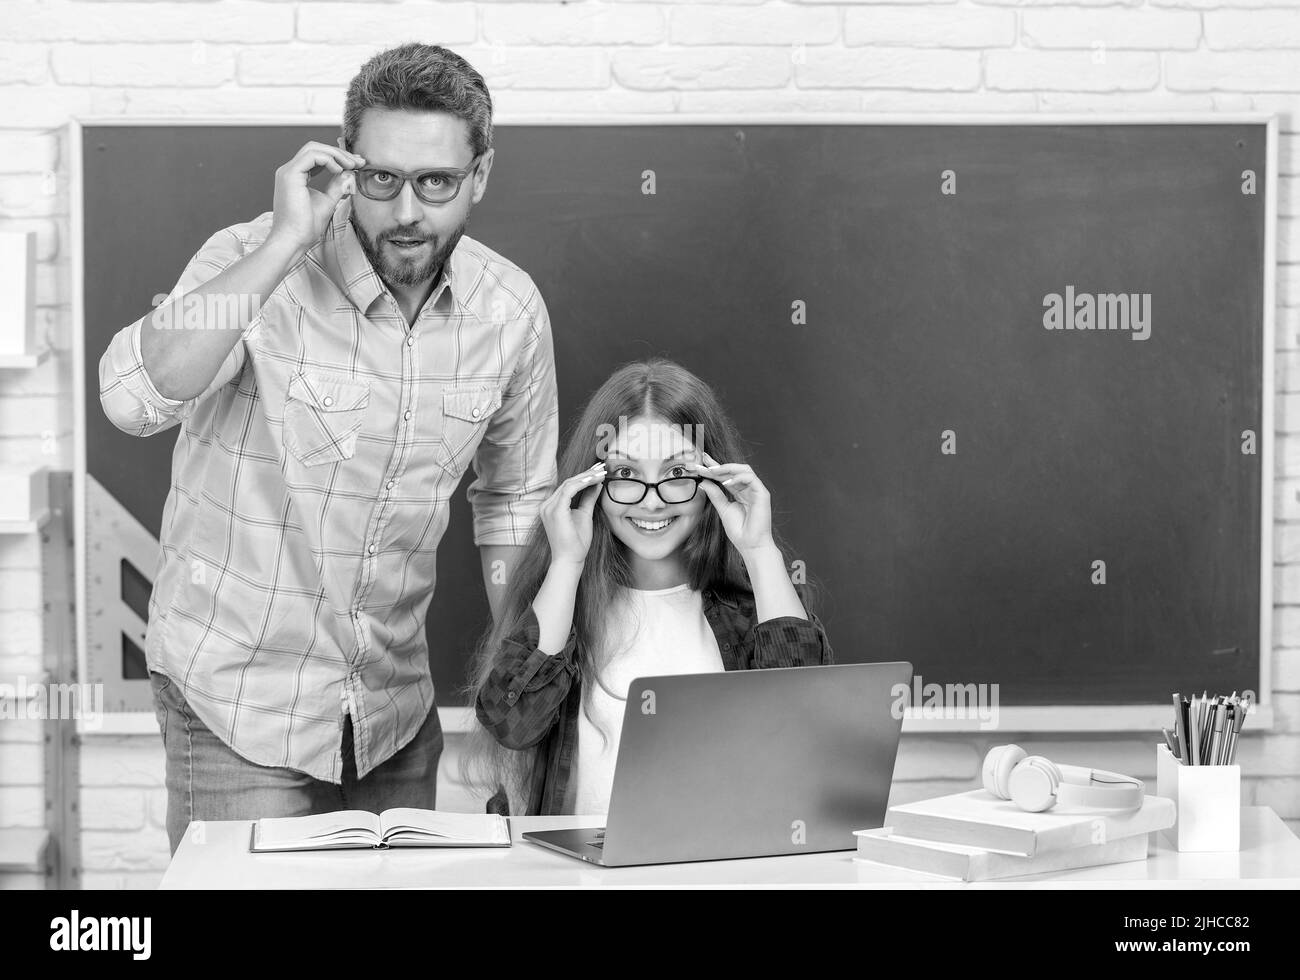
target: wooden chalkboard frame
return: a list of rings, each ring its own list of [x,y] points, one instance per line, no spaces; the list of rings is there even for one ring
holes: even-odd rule
[[[1257,124],[1266,127],[1265,223],[1263,301],[1260,541],[1259,677],[1257,707],[1251,718],[1254,731],[1272,729],[1273,462],[1274,436],[1278,120],[1276,114],[1256,113],[1070,114],[862,114],[717,116],[713,115],[631,114],[611,116],[539,115],[501,115],[494,120],[495,126],[706,125],[872,125],[876,126],[941,125],[1057,126],[1080,125],[1199,125]],[[71,272],[73,317],[74,417],[77,423],[86,416],[85,396],[83,207],[84,201],[82,146],[83,128],[115,126],[341,126],[339,115],[173,116],[73,116],[63,135],[71,163]],[[1169,703],[1145,705],[1014,706],[1001,709],[990,739],[1001,740],[1013,733],[1141,732],[1155,742],[1160,728],[1171,721]],[[77,652],[80,675],[86,677],[86,451],[84,426],[74,423],[74,475],[76,528]],[[981,732],[979,719],[925,718],[909,707],[903,723],[904,732]],[[95,731],[107,734],[155,731],[157,724],[151,711],[110,712]],[[468,707],[439,707],[444,731],[465,732],[471,720]]]

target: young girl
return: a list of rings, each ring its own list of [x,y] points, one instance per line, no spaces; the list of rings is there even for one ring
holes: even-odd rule
[[[510,576],[504,610],[478,652],[471,691],[479,726],[471,732],[460,767],[467,782],[499,787],[487,809],[507,813],[508,801],[527,814],[606,814],[629,682],[639,676],[825,664],[833,657],[820,622],[802,603],[803,590],[792,585],[772,522],[769,492],[743,459],[740,439],[708,385],[670,360],[655,359],[622,367],[593,395],[569,437],[559,468],[560,484],[541,509],[541,519]]]

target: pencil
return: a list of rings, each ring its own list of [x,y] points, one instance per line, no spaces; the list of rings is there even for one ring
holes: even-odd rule
[[[1211,759],[1213,765],[1224,765],[1224,751],[1226,747],[1225,728],[1227,709],[1226,705],[1221,702],[1216,705],[1215,712]]]
[[[1184,704],[1180,694],[1176,692],[1172,696],[1173,703],[1175,710],[1175,730],[1177,742],[1177,749],[1175,753],[1183,764],[1187,764],[1191,761],[1187,758],[1186,748],[1187,744],[1184,716]]]
[[[1192,765],[1200,765],[1200,733],[1199,724],[1200,714],[1196,696],[1193,694],[1190,712],[1191,730],[1189,734],[1191,746]]]

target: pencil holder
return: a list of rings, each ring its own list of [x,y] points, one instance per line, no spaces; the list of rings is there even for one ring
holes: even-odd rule
[[[1172,799],[1176,805],[1177,814],[1174,826],[1162,832],[1169,843],[1179,851],[1238,851],[1240,842],[1240,765],[1185,765],[1171,753],[1167,745],[1157,743],[1157,795]]]

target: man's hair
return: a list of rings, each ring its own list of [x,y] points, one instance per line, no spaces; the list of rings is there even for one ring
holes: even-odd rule
[[[492,101],[485,80],[464,58],[443,47],[412,42],[379,53],[366,62],[350,83],[346,94],[343,127],[344,146],[351,152],[356,145],[363,113],[368,108],[404,110],[444,111],[466,121],[470,130],[470,143],[475,156],[485,153],[493,144]]]

